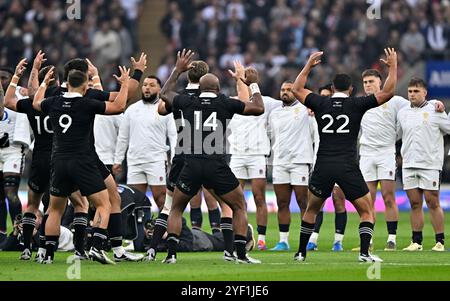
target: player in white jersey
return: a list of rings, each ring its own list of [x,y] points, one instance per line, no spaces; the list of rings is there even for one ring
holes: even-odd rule
[[[375,203],[378,183],[380,183],[382,196],[385,204],[385,214],[388,232],[388,237],[385,250],[390,251],[396,250],[396,235],[398,220],[398,208],[395,199],[395,194],[396,184],[395,180],[396,172],[395,150],[397,114],[401,108],[409,106],[409,102],[405,99],[399,96],[394,96],[390,101],[378,107],[372,109],[366,112],[361,122],[361,128],[359,144],[360,162],[361,171],[368,186],[371,193],[373,203]],[[362,76],[363,80],[364,90],[367,95],[374,94],[381,90],[382,80],[380,73],[376,70],[370,69],[363,72]],[[443,111],[443,104],[439,103],[436,107],[437,110]]]
[[[436,112],[435,107],[426,101],[427,91],[427,85],[422,79],[412,78],[408,86],[408,97],[411,105],[401,109],[397,117],[398,121],[397,125],[398,137],[403,140],[401,152],[403,159],[402,163],[403,175],[403,184],[411,205],[412,243],[402,250],[409,251],[423,251],[422,240],[423,240],[422,231],[424,226],[423,201],[424,196],[430,214],[430,218],[435,234],[436,245],[431,250],[436,251],[445,251],[444,244],[444,214],[439,202],[440,174],[442,170],[444,155],[444,147],[443,136],[450,133],[450,121],[444,112]]]
[[[308,186],[311,166],[313,163],[315,153],[313,146],[315,140],[317,128],[315,119],[309,115],[307,108],[296,99],[292,92],[293,83],[288,81],[282,84],[280,92],[280,96],[282,104],[271,111],[269,118],[269,128],[272,146],[273,166],[273,185],[277,200],[278,210],[278,219],[280,236],[280,240],[272,250],[276,251],[289,250],[289,229],[291,220],[290,209],[289,207],[293,190],[302,216],[307,205]]]
[[[5,195],[8,199],[9,203],[9,212],[13,223],[16,216],[22,212],[22,207],[21,202],[18,196],[18,190],[20,183],[20,179],[24,166],[24,161],[25,155],[31,143],[29,124],[26,115],[17,113],[9,109],[5,108],[0,121],[0,174],[1,172],[0,183],[2,193],[0,193],[0,236],[6,235],[6,229],[7,213]],[[7,68],[0,68],[0,79],[3,90],[6,91],[8,86],[11,81],[14,71]],[[24,98],[24,89],[17,87],[17,97],[21,99]]]
[[[144,81],[142,89],[142,99],[128,108],[124,115],[119,131],[113,169],[117,172],[120,168],[127,152],[128,173],[127,174],[127,184],[131,187],[145,193],[149,185],[156,204],[161,210],[164,204],[166,188],[166,174],[167,154],[168,150],[173,157],[177,137],[175,123],[172,116],[162,116],[158,114],[159,93],[161,89],[161,82],[156,76],[149,76]],[[169,139],[170,147],[166,144]]]

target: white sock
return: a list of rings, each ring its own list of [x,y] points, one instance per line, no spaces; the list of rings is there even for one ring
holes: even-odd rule
[[[319,233],[315,232],[313,232],[310,237],[309,242],[316,244],[317,244],[318,236],[319,238]]]
[[[390,241],[396,243],[396,234],[389,234],[388,237],[388,241],[387,239],[388,243]]]
[[[288,243],[289,236],[289,232],[280,232],[280,242],[284,242]]]
[[[119,257],[123,255],[125,252],[125,250],[123,246],[118,246],[120,247],[116,247],[112,248],[114,254]]]
[[[370,245],[373,245],[373,238],[371,238],[370,243]]]
[[[336,242],[334,243],[338,242],[342,243],[344,236],[344,234],[336,233],[335,234],[334,242]]]
[[[258,241],[264,241],[265,242],[266,235],[258,234]]]
[[[169,215],[171,209],[173,198],[173,197],[168,194],[166,194],[164,206],[163,205],[162,213]]]

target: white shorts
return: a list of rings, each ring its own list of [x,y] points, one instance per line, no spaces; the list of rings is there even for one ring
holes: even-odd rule
[[[156,162],[145,163],[136,165],[129,165],[127,175],[127,184],[146,184],[152,186],[166,185],[166,161],[160,161]]]
[[[396,164],[395,155],[390,156],[361,156],[360,161],[360,169],[365,181],[368,182],[382,180],[395,180],[396,174]]]
[[[273,184],[289,184],[297,186],[309,186],[310,168],[310,164],[288,164],[286,165],[277,165],[273,166]]]
[[[416,188],[427,190],[440,190],[440,179],[441,172],[438,170],[431,170],[411,168],[403,168],[402,176],[403,180],[403,184],[404,190],[408,190]]]
[[[3,173],[14,173],[21,174],[24,168],[25,156],[27,148],[25,146],[14,145],[4,148],[0,148],[0,171],[3,171]]]
[[[266,179],[266,157],[262,155],[250,156],[240,156],[232,155],[230,163],[230,167],[237,179],[241,179],[245,180],[250,179],[261,179],[259,178]]]

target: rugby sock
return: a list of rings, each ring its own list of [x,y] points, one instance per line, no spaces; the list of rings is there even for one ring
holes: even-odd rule
[[[318,237],[319,237],[319,233],[315,232],[313,232],[310,237],[309,240],[309,242],[313,243],[317,245]]]
[[[246,243],[246,237],[241,235],[235,235],[234,239],[234,243],[236,248],[237,256],[239,259],[243,259],[246,258],[246,251],[245,247]]]
[[[202,225],[203,218],[201,210],[201,208],[191,208],[190,212],[191,224],[192,228],[196,228],[201,229]]]
[[[75,213],[74,216],[73,224],[74,228],[74,240],[75,250],[82,254],[84,254],[85,232],[88,222],[88,214],[86,213]]]
[[[179,242],[179,237],[178,235],[173,233],[169,233],[168,236],[167,240],[168,252],[168,257],[174,256],[176,257],[177,246]]]
[[[92,245],[95,249],[100,250],[104,250],[107,238],[107,233],[106,229],[102,229],[96,227],[92,229],[93,233],[93,236]]]
[[[49,215],[47,214],[45,214],[42,220],[41,224],[39,228],[39,241],[40,243],[39,248],[41,249],[45,249],[46,240],[45,231],[45,225]]]
[[[109,238],[111,243],[111,247],[114,253],[118,256],[122,256],[124,251],[121,247],[122,247],[122,222],[121,213],[111,213],[108,225],[108,230]]]
[[[284,242],[288,243],[289,233],[290,224],[279,224],[279,228],[280,242]]]
[[[374,224],[370,222],[361,222],[359,226],[360,242],[360,254],[368,256],[369,254],[369,248],[370,244],[373,234],[373,230]]]
[[[221,214],[219,208],[215,208],[217,209],[209,210],[209,213],[208,211],[209,217],[210,225],[213,233],[220,232]]]
[[[338,242],[342,243],[344,236],[345,235],[341,234],[335,233],[334,239],[334,243]]]
[[[443,245],[444,245],[444,233],[439,233],[435,235],[436,243],[439,242]]]
[[[167,229],[167,223],[168,215],[161,212],[156,220],[152,239],[150,245],[150,249],[154,250],[156,255],[156,253],[157,247]]]
[[[300,234],[300,239],[298,253],[302,255],[304,257],[306,257],[306,252],[307,244],[309,241],[310,237],[313,233],[315,224],[302,221],[301,225]]]
[[[347,223],[347,213],[345,210],[344,212],[335,214],[335,233],[337,234],[341,234],[342,236],[342,238],[345,233],[345,231]],[[339,240],[342,241],[342,240],[343,239]]]
[[[417,244],[422,245],[423,237],[422,231],[412,231],[412,239],[413,243],[419,243]]]
[[[224,243],[225,249],[229,254],[232,254],[234,249],[233,246],[233,233],[232,218],[221,218],[221,228],[224,239]],[[245,237],[244,240],[245,242]]]
[[[54,258],[54,252],[56,248],[57,243],[59,239],[59,236],[46,236],[46,242],[45,246],[46,252],[45,258],[48,259],[49,257],[52,261]]]
[[[26,212],[24,215],[22,220],[23,224],[23,230],[24,248],[26,249],[30,249],[31,251],[31,240],[33,235],[33,231],[36,225],[36,216],[35,214],[30,212]]]
[[[387,221],[387,225],[388,235],[389,233],[388,241],[396,242],[396,235],[398,223],[398,221]]]
[[[319,234],[323,221],[323,211],[321,211],[317,214],[316,219],[316,220],[314,228],[314,232],[318,234]]]
[[[267,226],[258,225],[257,227],[258,237],[258,241],[264,241],[265,243],[265,239],[267,228]]]
[[[5,232],[6,234],[7,228],[7,207],[5,199],[1,200],[0,201],[0,232]]]

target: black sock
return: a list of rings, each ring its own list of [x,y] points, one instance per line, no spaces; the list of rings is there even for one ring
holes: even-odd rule
[[[396,235],[397,229],[398,221],[387,221],[387,226],[388,234],[392,235]]]
[[[316,233],[319,233],[323,222],[323,211],[321,211],[317,214],[314,228],[314,232]]]
[[[246,256],[246,251],[245,247],[246,243],[246,237],[241,235],[235,235],[234,239],[234,243],[236,248],[237,256],[240,259],[244,259]]]
[[[121,213],[113,213],[115,214],[110,214],[108,229],[109,238],[111,242],[111,248],[119,247],[122,246],[122,220]]]
[[[153,233],[152,239],[151,241],[150,248],[154,249],[155,253],[157,251],[157,247],[161,241],[162,238],[167,229],[167,225],[168,215],[163,213],[160,213],[155,223],[155,227]]]
[[[94,228],[93,229],[93,240],[92,245],[95,249],[100,250],[104,250],[105,248],[107,237],[107,233],[106,229],[96,228],[98,227]]]
[[[26,212],[24,215],[22,220],[23,224],[23,234],[24,248],[32,250],[31,249],[31,241],[36,224],[36,216],[35,214],[30,212]]]
[[[279,232],[289,232],[290,224],[279,224]]]
[[[436,243],[439,242],[443,245],[444,245],[444,233],[439,233],[435,235]]]
[[[199,230],[202,226],[203,217],[202,215],[201,208],[191,208],[190,212],[191,226],[194,228],[199,228]]]
[[[177,246],[179,242],[179,237],[178,235],[173,233],[169,233],[167,239],[168,253],[168,257],[170,257],[174,255],[176,258]]]
[[[75,213],[73,222],[74,230],[74,240],[75,250],[82,254],[84,253],[85,233],[88,222],[88,217],[87,213]]]
[[[304,221],[301,222],[300,237],[299,246],[298,253],[299,253],[304,257],[306,257],[306,250],[307,244],[309,241],[311,235],[314,231],[315,224],[309,223],[308,223]]]
[[[209,216],[210,225],[213,233],[218,232],[220,231],[221,213],[218,207],[217,209],[211,210],[208,212]]]
[[[59,236],[46,236],[46,242],[45,246],[46,252],[45,259],[49,258],[53,260],[54,258],[54,251],[55,253],[57,243],[59,239]]]
[[[266,235],[267,227],[267,226],[258,225],[257,227],[257,231],[259,235]]]
[[[347,213],[345,210],[344,212],[335,214],[335,233],[344,235],[345,233],[346,226],[347,222]]]
[[[360,242],[360,254],[363,255],[369,255],[369,247],[371,239],[372,239],[373,233],[374,224],[369,222],[361,222],[359,226]]]
[[[0,201],[0,231],[6,233],[7,229],[7,207],[5,199],[1,200]]]
[[[44,249],[46,248],[45,243],[46,245],[45,227],[45,225],[49,215],[47,214],[45,214],[42,220],[41,224],[39,228],[39,237],[40,243],[39,247]]]
[[[225,249],[229,254],[232,254],[234,249],[233,232],[232,218],[221,218],[221,228],[224,239],[224,243]]]
[[[19,199],[17,198],[16,197],[16,201],[9,201],[9,211],[12,223],[13,225],[16,217],[16,216],[22,213],[22,205]]]
[[[412,234],[412,239],[413,243],[419,243],[417,244],[422,245],[423,237],[422,231],[413,231]]]

